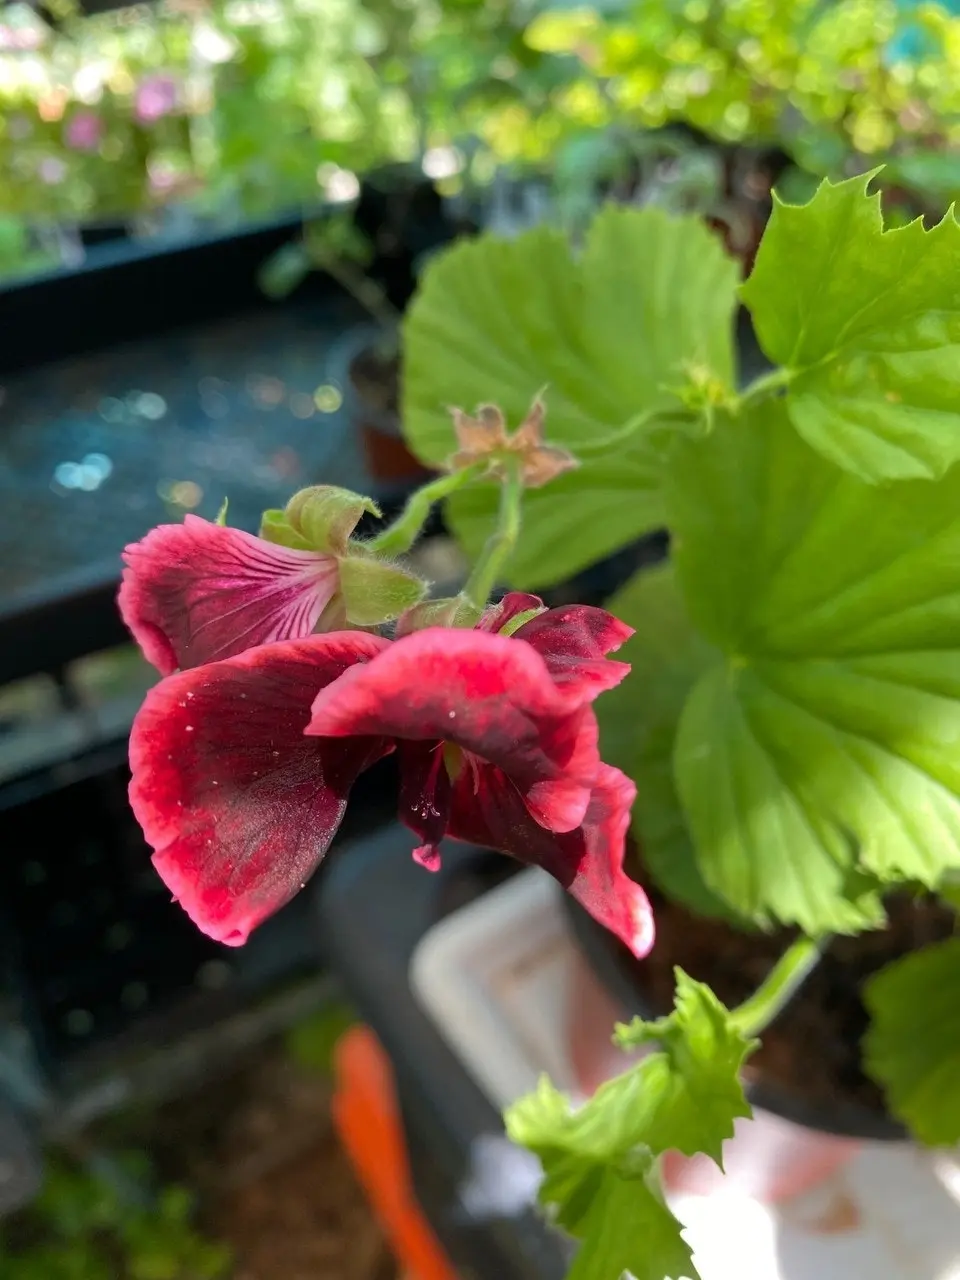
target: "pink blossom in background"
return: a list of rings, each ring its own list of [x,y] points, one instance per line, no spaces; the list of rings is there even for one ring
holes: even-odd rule
[[[65,142],[68,147],[77,151],[95,151],[99,146],[102,135],[102,120],[96,113],[88,111],[82,111],[73,115],[67,124],[65,131]]]
[[[137,87],[134,106],[135,116],[140,123],[149,124],[171,113],[177,105],[178,89],[176,80],[168,74],[157,74],[143,79]]]

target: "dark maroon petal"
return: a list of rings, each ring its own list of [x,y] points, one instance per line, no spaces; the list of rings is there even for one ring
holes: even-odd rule
[[[476,625],[477,629],[493,633],[501,633],[510,623],[523,614],[546,609],[540,597],[524,593],[512,592],[504,596],[501,601],[488,607]]]
[[[513,639],[471,630],[431,628],[400,638],[366,666],[354,668],[317,696],[307,733],[328,736],[378,735],[424,742],[448,741],[502,768],[518,786],[538,818],[554,830],[571,830],[581,823],[599,765],[596,723],[585,696],[573,682],[564,688],[559,687],[534,649]]]
[[[452,796],[451,778],[444,761],[444,748],[442,743],[401,742],[399,750],[401,760],[399,810],[406,825],[418,835],[424,843],[413,851],[414,859],[427,869],[433,871],[439,870],[441,865],[439,845],[446,831]]]
[[[337,563],[331,556],[276,545],[236,529],[223,527],[189,514],[182,525],[163,525],[152,530],[142,541],[127,546],[123,554],[126,565],[118,599],[121,615],[147,657],[164,675],[234,655],[260,644],[309,636],[337,588]]]
[[[293,897],[320,863],[343,816],[350,787],[360,772],[392,747],[380,736],[321,741],[302,735],[316,691],[356,663],[369,661],[390,642],[363,633],[350,631],[259,647],[227,660],[168,677],[150,691],[135,720],[130,740],[131,805],[154,852],[153,861],[162,879],[200,929],[220,942],[241,945],[254,927]]]
[[[654,919],[645,891],[623,871],[625,840],[636,788],[620,771],[602,764],[582,826],[559,836],[544,829],[531,818],[515,788],[499,769],[481,768],[477,790],[474,779],[464,775],[455,782],[449,833],[454,838],[496,849],[549,872],[601,924],[621,940],[640,959],[648,953],[654,942]]]
[[[633,633],[633,629],[602,609],[581,605],[570,605],[546,611],[519,627],[513,638],[527,642],[541,655],[554,678],[560,687],[579,689],[583,696],[592,699],[619,684],[630,671],[629,664],[607,660],[605,655],[621,646]]]

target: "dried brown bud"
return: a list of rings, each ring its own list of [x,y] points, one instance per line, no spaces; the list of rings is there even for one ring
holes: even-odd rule
[[[451,410],[454,427],[460,449],[446,462],[449,470],[462,470],[486,459],[491,474],[503,476],[505,459],[510,455],[520,458],[522,483],[529,488],[541,487],[560,474],[577,466],[577,459],[564,448],[544,444],[543,431],[546,410],[543,398],[539,395],[534,398],[526,416],[513,433],[508,435],[504,414],[496,405],[480,405],[472,417],[457,407]]]

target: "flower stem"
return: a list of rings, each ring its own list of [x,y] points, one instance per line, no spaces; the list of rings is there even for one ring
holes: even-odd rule
[[[466,485],[483,474],[487,465],[485,461],[471,467],[445,474],[426,484],[412,494],[397,519],[368,543],[368,549],[379,554],[394,556],[402,554],[410,549],[417,540],[434,504]]]
[[[660,419],[665,426],[678,419],[686,421],[693,416],[685,410],[666,410],[658,407],[643,411],[634,415],[621,426],[605,436],[575,443],[570,446],[576,456],[586,455],[608,451],[629,440],[643,428]]]
[[[462,595],[468,605],[479,612],[485,608],[492,590],[506,561],[514,549],[521,529],[521,512],[523,488],[518,460],[509,459],[504,463],[509,469],[502,485],[497,528],[487,541],[462,591]]]
[[[731,1021],[745,1037],[751,1038],[759,1034],[786,1006],[818,963],[829,941],[829,936],[818,940],[801,937],[795,941],[779,959],[758,989],[746,1000],[731,1012]]]
[[[746,387],[739,397],[739,404],[742,408],[745,404],[762,400],[775,393],[788,385],[795,375],[793,370],[785,368],[777,368],[756,378]]]

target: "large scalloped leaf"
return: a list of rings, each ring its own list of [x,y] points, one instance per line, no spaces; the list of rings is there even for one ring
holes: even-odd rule
[[[809,931],[855,929],[877,919],[875,881],[915,880],[933,886],[946,868],[960,866],[960,467],[937,483],[906,482],[880,490],[824,462],[789,426],[783,401],[772,401],[738,418],[720,417],[713,435],[697,443],[676,440],[665,490],[679,580],[695,621],[727,659],[701,679],[683,710],[675,750],[676,779],[704,877],[712,888],[742,913],[798,923]]]
[[[547,385],[547,432],[551,441],[577,451],[608,436],[641,413],[681,408],[676,392],[694,367],[731,386],[734,380],[732,332],[737,269],[714,236],[695,218],[668,218],[662,211],[607,207],[594,219],[581,255],[576,258],[563,234],[542,225],[509,242],[487,235],[459,244],[431,261],[407,317],[404,332],[404,431],[415,452],[428,462],[439,463],[455,449],[448,407],[496,401],[514,424],[521,420],[534,394]],[[662,516],[658,493],[660,457],[643,431],[614,455],[583,452],[581,468],[528,497],[521,550],[507,574],[516,586],[545,586],[562,579],[656,527]],[[476,552],[491,527],[497,496],[490,485],[452,499],[449,508],[452,524],[469,552]]]
[[[766,355],[792,373],[787,394],[790,417],[797,429],[813,447],[840,466],[868,481],[939,477],[960,458],[960,229],[951,211],[930,231],[918,222],[884,231],[879,195],[867,195],[868,175],[837,184],[825,181],[808,204],[794,207],[777,200],[750,278],[741,290]]]
[[[611,612],[636,630],[618,653],[618,659],[631,664],[631,673],[613,696],[601,698],[597,705],[603,758],[623,771],[637,783],[637,798],[632,811],[632,827],[646,866],[660,888],[701,915],[731,917],[735,913],[706,886],[698,866],[674,782],[673,753],[678,722],[687,697],[700,676],[719,661],[720,654],[694,630],[669,565],[639,571],[606,605]]]
[[[960,938],[954,938],[922,949],[882,969],[865,987],[865,999],[873,1020],[864,1041],[864,1058],[871,1075],[885,1087],[887,1102],[894,1114],[908,1124],[917,1138],[930,1145],[955,1145],[960,1139]]]

